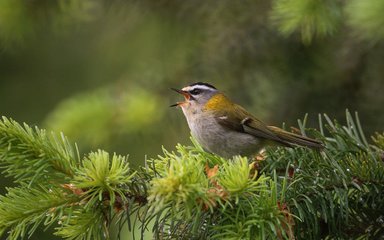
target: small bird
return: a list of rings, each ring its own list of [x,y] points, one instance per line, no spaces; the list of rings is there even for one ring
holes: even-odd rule
[[[192,135],[205,150],[226,158],[229,158],[236,155],[247,156],[252,156],[258,154],[261,149],[268,145],[280,145],[289,147],[293,147],[297,145],[317,149],[323,148],[322,143],[317,140],[289,132],[274,126],[269,126],[259,120],[240,106],[234,103],[220,91],[210,84],[201,82],[197,82],[180,89],[170,88],[185,97],[185,101],[171,105],[171,107],[180,106],[187,120]]]

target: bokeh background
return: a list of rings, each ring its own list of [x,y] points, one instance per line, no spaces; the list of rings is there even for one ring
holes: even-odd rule
[[[326,113],[344,123],[345,108],[359,112],[360,118],[367,135],[383,130],[384,114],[384,1],[380,0],[276,0],[272,1],[256,0],[212,0],[135,0],[0,0],[0,114],[51,131],[62,132],[79,145],[81,155],[93,150],[102,149],[128,156],[133,166],[142,165],[145,158],[155,157],[162,152],[162,146],[172,150],[177,143],[190,144],[188,127],[180,110],[167,107],[181,98],[170,87],[180,88],[192,82],[202,81],[211,83],[265,122],[279,126],[285,122],[287,126],[296,126],[296,121],[308,112],[310,126],[316,127],[318,113]],[[31,239],[41,239],[44,233],[40,233]],[[4,185],[11,184],[8,180],[2,180]],[[53,239],[49,233],[46,239]]]

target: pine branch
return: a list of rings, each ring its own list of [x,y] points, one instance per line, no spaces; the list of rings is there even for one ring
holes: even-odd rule
[[[201,147],[190,148],[177,145],[177,154],[164,151],[164,156],[157,160],[151,160],[154,177],[152,181],[148,199],[151,206],[155,206],[152,214],[160,217],[155,223],[157,230],[155,235],[159,238],[167,238],[180,237],[198,239],[209,237],[213,239],[259,237],[280,234],[288,238],[291,233],[289,219],[284,214],[288,212],[279,208],[276,181],[255,172],[253,164],[249,164],[246,158],[237,157],[230,161],[202,151]],[[206,167],[206,165],[215,167]]]
[[[118,206],[125,206],[128,201],[125,197],[125,187],[131,180],[135,173],[129,167],[124,157],[113,155],[111,159],[108,153],[102,151],[92,153],[80,162],[73,149],[64,136],[60,140],[53,134],[48,136],[44,130],[33,129],[26,125],[22,126],[14,121],[4,118],[0,123],[0,158],[1,164],[8,176],[13,176],[16,182],[20,183],[21,187],[8,189],[8,194],[0,199],[0,233],[4,233],[8,228],[10,233],[10,239],[15,239],[26,236],[30,236],[38,226],[42,224],[48,226],[55,222],[63,224],[57,230],[57,234],[69,238],[97,238],[101,236],[107,236],[109,231],[106,227],[100,228],[99,221],[87,221],[88,217],[93,216],[93,219],[99,219],[104,224],[107,219],[111,219],[114,212],[108,209]],[[101,216],[95,213],[104,213]]]
[[[344,20],[357,37],[374,42],[378,42],[384,38],[384,32],[382,26],[384,22],[384,18],[382,13],[384,10],[384,2],[380,0],[359,1],[361,0],[342,1],[322,0],[323,1],[313,0],[274,0],[270,14],[272,22],[280,33],[287,36],[297,33],[300,35],[303,43],[308,44],[317,37],[321,38],[335,34]]]
[[[39,225],[42,223],[48,227],[54,223],[62,220],[65,208],[70,208],[72,203],[74,203],[79,200],[74,196],[67,193],[61,189],[52,188],[48,189],[41,186],[33,188],[30,188],[24,184],[20,187],[16,188],[7,188],[8,192],[6,196],[0,196],[0,233],[2,234],[9,228],[9,238],[14,239],[26,237],[30,237]]]
[[[353,27],[356,35],[362,38],[369,40],[378,41],[384,39],[384,31],[382,27],[381,27],[384,22],[384,18],[382,14],[384,10],[384,2],[380,0],[361,1],[355,0],[347,1],[346,10],[345,9],[348,24]]]
[[[347,111],[347,125],[343,126],[325,116],[319,119],[319,131],[305,128],[306,118],[298,123],[302,134],[313,135],[324,142],[326,148],[320,152],[304,148],[267,148],[264,160],[241,158],[225,159],[206,152],[195,141],[192,147],[178,145],[175,152],[164,151],[162,156],[146,161],[146,166],[136,170],[130,169],[126,158],[115,154],[111,155],[101,150],[89,154],[80,161],[75,159],[72,149],[66,140],[52,142],[42,130],[23,127],[5,118],[0,123],[0,147],[2,165],[8,175],[15,177],[20,187],[8,189],[8,194],[0,198],[0,233],[10,232],[9,239],[30,236],[39,225],[49,226],[54,223],[59,223],[55,234],[67,239],[110,239],[109,229],[112,224],[122,228],[125,224],[131,230],[139,228],[142,236],[147,231],[152,231],[155,239],[185,238],[190,239],[220,239],[224,238],[257,239],[276,238],[280,239],[357,238],[374,238],[382,234],[382,223],[384,208],[384,171],[382,135],[378,134],[374,138],[376,145],[370,145],[365,138],[356,113],[354,117]],[[40,168],[44,169],[45,176],[31,171]],[[26,180],[34,180],[33,184],[27,185]],[[43,160],[48,161],[48,165],[41,165]],[[40,146],[42,154],[37,154]],[[21,173],[25,167],[27,173]],[[22,163],[24,156],[27,161]]]
[[[302,220],[295,225],[296,235],[305,238],[317,239],[327,235],[339,238],[343,238],[352,236],[359,237],[369,229],[377,225],[376,220],[383,217],[381,210],[384,206],[382,201],[384,197],[382,193],[384,189],[384,164],[380,157],[382,150],[378,151],[378,147],[368,144],[361,129],[357,114],[354,120],[347,110],[347,126],[342,126],[336,122],[332,121],[325,115],[329,137],[325,137],[314,130],[309,131],[319,138],[323,138],[326,146],[324,151],[320,153],[307,151],[299,148],[293,149],[280,149],[278,154],[269,148],[263,171],[272,173],[276,168],[290,168],[283,177],[290,180],[287,190],[286,198],[292,212]],[[358,212],[356,206],[365,206],[365,211],[373,212],[371,220],[363,221],[361,217],[362,213]],[[353,233],[350,229],[361,229]],[[375,232],[371,237],[378,236]],[[301,130],[306,129],[302,125]]]
[[[103,213],[99,208],[94,208],[96,209],[91,209],[87,211],[81,210],[74,211],[71,216],[69,220],[61,227],[56,228],[55,235],[60,236],[67,239],[93,239],[98,240],[105,239],[109,239],[109,233],[107,225],[106,227],[105,217]]]
[[[60,137],[53,133],[48,135],[45,130],[41,130],[37,128],[33,129],[27,125],[22,126],[16,122],[3,117],[0,123],[0,164],[7,176],[14,177],[15,181],[19,183],[27,183],[31,186],[36,182],[43,182],[50,183],[59,179],[70,179],[74,174],[74,170],[79,161],[79,157],[77,148],[72,146],[62,133]]]
[[[132,178],[135,174],[135,172],[131,173],[128,162],[127,162],[125,157],[114,154],[111,159],[107,152],[99,150],[98,152],[89,154],[89,156],[82,161],[82,166],[77,171],[71,184],[82,191],[85,191],[83,195],[88,197],[85,199],[88,205],[94,206],[96,202],[104,200],[106,194],[110,204],[114,204],[117,196],[124,198],[125,196],[121,189],[121,185],[129,184]]]
[[[337,1],[330,1],[326,0],[322,1],[312,0],[294,0],[290,1],[282,0],[275,0],[272,7],[271,18],[281,33],[285,35],[290,35],[295,32],[299,32],[304,43],[310,43],[314,37],[323,37],[335,33],[341,22],[342,11],[341,4]]]

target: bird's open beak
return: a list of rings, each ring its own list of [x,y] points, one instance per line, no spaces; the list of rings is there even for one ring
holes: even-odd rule
[[[175,88],[171,88],[171,90],[172,90],[184,96],[184,97],[186,101],[190,99],[191,97],[190,93],[186,91],[180,90]],[[185,103],[185,101],[183,102],[178,102],[170,106],[171,107],[179,106],[180,105],[184,103]]]

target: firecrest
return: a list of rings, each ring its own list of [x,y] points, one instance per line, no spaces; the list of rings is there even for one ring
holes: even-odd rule
[[[324,147],[320,141],[286,131],[280,128],[273,126],[269,126],[259,120],[240,106],[234,103],[220,91],[210,84],[206,83],[198,82],[180,89],[171,88],[175,91],[183,95],[186,101],[178,102],[171,106],[180,106],[186,118],[193,137],[208,151],[227,158],[231,157],[235,155],[250,156],[257,154],[263,148],[267,145],[275,144],[290,147],[298,145],[316,149],[320,149]]]

